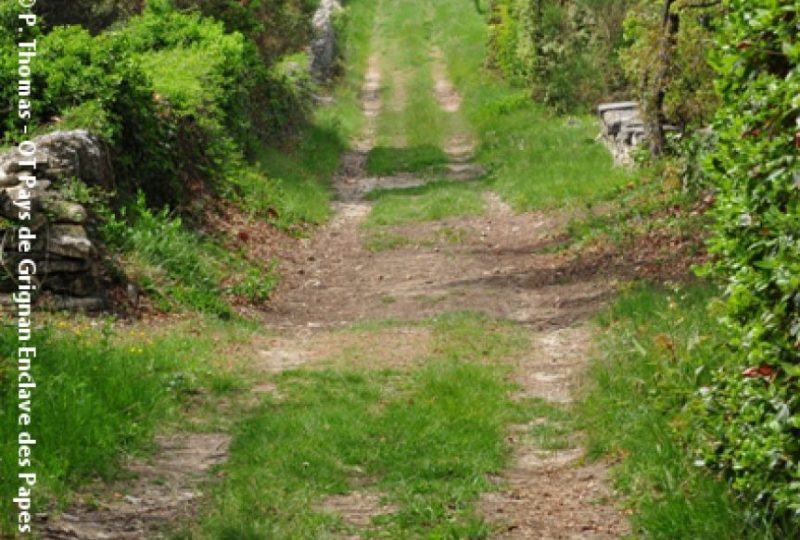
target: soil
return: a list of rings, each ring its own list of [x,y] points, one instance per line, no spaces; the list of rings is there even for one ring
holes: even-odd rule
[[[125,467],[136,479],[126,482],[119,482],[109,487],[97,485],[96,493],[82,495],[84,500],[52,521],[45,520],[41,527],[41,537],[46,540],[131,540],[164,538],[163,527],[188,520],[192,517],[203,494],[200,487],[214,467],[226,460],[230,436],[223,433],[196,433],[157,439],[158,449],[152,461],[134,460]]]
[[[458,112],[462,103],[462,97],[449,80],[447,76],[446,67],[443,61],[444,55],[440,49],[436,48],[431,50],[432,68],[432,73],[434,84],[434,89],[435,95],[441,109],[447,112],[452,113]]]

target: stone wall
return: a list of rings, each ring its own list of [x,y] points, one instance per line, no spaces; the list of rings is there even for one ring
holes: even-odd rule
[[[64,187],[73,179],[109,190],[113,188],[114,178],[109,154],[105,144],[85,130],[52,133],[36,138],[36,171],[22,170],[18,162],[23,158],[17,149],[0,156],[0,231],[2,262],[0,285],[0,300],[5,303],[9,302],[9,292],[15,289],[14,278],[18,261],[24,257],[18,252],[14,228],[18,215],[18,209],[14,204],[21,190],[27,189],[22,177],[33,172],[39,182],[31,193],[33,221],[23,224],[34,229],[37,238],[32,252],[23,256],[37,262],[38,286],[52,306],[58,309],[100,310],[105,304],[98,248],[88,235],[86,227],[90,217],[87,208],[78,201],[70,200]]]
[[[337,53],[337,39],[334,26],[334,19],[337,13],[343,9],[338,0],[322,0],[312,20],[313,38],[310,47],[311,56],[310,65],[311,76],[316,80],[323,82],[330,80],[335,73]]]
[[[602,126],[602,130],[599,138],[605,143],[612,155],[616,164],[622,166],[631,166],[633,162],[632,151],[645,140],[645,129],[638,103],[630,101],[604,104],[597,107]]]

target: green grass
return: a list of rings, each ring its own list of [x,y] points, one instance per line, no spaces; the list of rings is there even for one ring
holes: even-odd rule
[[[364,246],[370,251],[376,253],[384,251],[388,251],[401,248],[413,244],[412,240],[406,236],[394,233],[384,230],[376,230],[368,233],[364,241]]]
[[[366,169],[367,174],[375,176],[387,176],[401,172],[415,173],[420,172],[440,172],[449,161],[448,157],[440,147],[432,145],[425,145],[413,147],[399,147],[401,148],[379,146],[372,149],[367,156]]]
[[[156,213],[147,208],[144,197],[140,194],[135,205],[128,208],[120,219],[108,212],[100,230],[107,247],[117,250],[122,257],[122,265],[126,275],[141,287],[160,309],[169,311],[176,308],[191,309],[228,318],[233,314],[228,300],[230,295],[241,296],[252,302],[264,302],[278,283],[274,261],[252,262],[237,253],[226,250],[221,244],[184,226],[180,218],[170,216],[166,210]],[[229,285],[222,285],[230,277],[234,278]]]
[[[675,292],[648,288],[637,288],[623,295],[600,320],[606,330],[600,346],[602,353],[590,368],[588,393],[580,408],[579,421],[587,433],[588,450],[592,456],[610,455],[622,458],[622,463],[614,469],[615,482],[633,508],[632,520],[637,537],[655,539],[772,538],[767,530],[749,526],[746,522],[747,512],[734,501],[726,485],[695,467],[682,442],[691,439],[691,429],[683,409],[701,386],[707,383],[711,372],[722,360],[720,353],[724,341],[713,315],[705,308],[715,292],[711,288],[694,285]]]
[[[73,317],[36,332],[37,358],[32,364],[37,387],[34,392],[31,433],[37,441],[33,454],[37,479],[35,507],[44,512],[50,503],[63,504],[71,491],[98,478],[107,481],[119,478],[124,456],[145,453],[151,449],[154,432],[167,430],[179,423],[181,409],[203,389],[215,394],[225,393],[241,384],[241,376],[234,371],[225,372],[213,363],[215,349],[242,340],[251,331],[247,326],[226,324],[214,320],[197,318],[172,332],[138,328],[117,329],[102,321],[77,320]],[[16,456],[17,413],[16,384],[11,384],[12,373],[17,373],[11,362],[11,352],[16,348],[16,337],[7,329],[0,332],[0,349],[9,355],[0,362],[0,455]],[[11,500],[18,487],[16,460],[0,459],[0,536],[16,528]]]
[[[330,178],[338,166],[345,147],[342,136],[331,127],[316,122],[302,130],[295,144],[289,148],[263,147],[253,158],[253,163],[248,170],[231,180],[240,189],[239,200],[241,205],[256,216],[265,217],[278,227],[290,230],[299,224],[322,224],[330,217],[329,201],[331,195],[329,185]]]
[[[480,139],[478,159],[489,166],[493,180],[490,186],[517,210],[579,204],[605,197],[616,187],[630,181],[631,174],[612,167],[612,161],[607,149],[593,141],[600,127],[590,117],[565,118],[552,115],[528,99],[525,92],[511,87],[484,68],[485,50],[488,29],[484,17],[475,10],[474,4],[456,0],[443,0],[433,4],[435,25],[432,37],[445,53],[451,79],[464,95],[463,111]]]
[[[494,489],[486,474],[502,470],[509,455],[503,433],[508,422],[524,420],[530,412],[509,400],[508,368],[497,361],[527,346],[523,331],[473,314],[462,313],[444,316],[425,323],[432,328],[436,351],[420,367],[412,370],[313,371],[297,370],[276,376],[281,399],[266,398],[258,412],[238,425],[223,483],[214,489],[213,502],[197,526],[177,537],[247,540],[265,538],[325,538],[348,532],[349,527],[336,516],[322,512],[319,505],[326,495],[347,493],[357,488],[380,492],[397,511],[375,519],[375,532],[367,537],[400,538],[487,538],[490,527],[474,514],[474,503],[482,491]],[[367,487],[354,487],[363,477],[375,480]]]
[[[391,147],[402,141],[407,147],[428,146],[440,148],[444,140],[446,128],[446,117],[439,109],[433,94],[433,81],[431,76],[429,52],[431,24],[429,7],[424,3],[413,1],[396,2],[381,1],[378,8],[377,49],[381,60],[383,109],[378,122],[378,145]],[[396,111],[400,91],[405,95],[403,107]]]
[[[376,201],[363,226],[369,228],[440,220],[449,217],[467,215],[479,215],[484,211],[484,205],[479,185],[474,183],[468,184],[461,182],[433,182],[423,186],[399,190],[381,190],[370,193],[370,198]]]

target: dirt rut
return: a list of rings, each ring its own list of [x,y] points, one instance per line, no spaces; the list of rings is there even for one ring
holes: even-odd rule
[[[101,489],[94,499],[102,502],[85,502],[77,505],[51,522],[45,521],[40,528],[42,538],[48,540],[134,540],[163,538],[163,527],[191,519],[202,495],[201,484],[207,479],[212,468],[226,460],[230,437],[223,433],[197,433],[157,439],[158,450],[152,460],[134,460],[127,465],[127,471],[137,476],[132,482],[121,482]]]

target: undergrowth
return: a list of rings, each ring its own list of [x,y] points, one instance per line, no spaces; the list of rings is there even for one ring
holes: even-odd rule
[[[37,482],[34,507],[44,509],[53,503],[59,508],[68,501],[71,491],[99,478],[107,482],[120,477],[123,456],[146,453],[151,450],[153,435],[177,424],[181,407],[205,388],[212,393],[225,390],[219,381],[238,377],[235,373],[223,374],[224,369],[212,368],[212,353],[221,345],[244,338],[248,327],[226,324],[223,332],[219,322],[197,318],[172,332],[141,328],[123,329],[109,321],[73,319],[54,319],[48,329],[40,329],[36,334],[37,357],[32,363],[32,375],[37,384],[34,394],[31,433],[37,442],[33,451]],[[0,329],[0,349],[3,353],[0,365],[0,455],[16,456],[17,425],[16,384],[9,384],[15,369],[10,363],[17,342],[15,333],[8,327]],[[10,501],[18,488],[16,460],[4,459],[0,461],[0,534],[16,530],[16,512]]]
[[[202,235],[185,227],[180,217],[170,215],[167,209],[155,212],[148,208],[143,194],[139,194],[135,205],[122,208],[119,217],[107,210],[98,230],[108,249],[113,251],[127,276],[141,287],[161,310],[170,311],[182,307],[227,318],[232,315],[230,295],[239,295],[251,302],[264,302],[278,283],[274,264],[270,261],[251,262],[237,253],[227,250],[219,241]]]
[[[490,168],[491,187],[517,210],[580,204],[609,197],[613,189],[630,181],[630,173],[612,166],[612,160],[607,150],[595,141],[598,129],[596,121],[588,116],[563,117],[554,115],[533,101],[527,91],[518,89],[498,78],[485,68],[487,29],[482,15],[459,2],[445,1],[434,4],[436,27],[432,37],[445,53],[449,75],[454,84],[464,95],[463,112],[477,133],[480,144],[477,158]]]
[[[600,354],[590,367],[586,396],[579,409],[579,422],[587,434],[589,456],[609,456],[621,461],[613,470],[615,483],[632,509],[631,518],[637,537],[657,539],[691,538],[696,539],[734,538],[768,539],[773,537],[765,525],[748,522],[747,510],[735,500],[725,482],[708,474],[694,463],[689,445],[694,435],[689,410],[702,388],[710,382],[714,369],[726,361],[722,347],[727,337],[707,305],[717,292],[713,287],[697,284],[671,290],[636,287],[623,294],[599,319],[604,331],[600,340]]]

